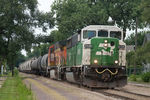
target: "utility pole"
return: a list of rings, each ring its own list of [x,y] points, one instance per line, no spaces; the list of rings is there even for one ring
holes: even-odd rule
[[[138,24],[138,20],[136,16],[136,23],[135,36],[135,54],[134,67],[134,73],[136,76],[136,65],[137,67],[136,63],[137,53],[136,54],[137,46],[137,32]]]

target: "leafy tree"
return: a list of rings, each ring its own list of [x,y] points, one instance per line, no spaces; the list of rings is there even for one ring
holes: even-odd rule
[[[149,42],[143,46],[139,47],[136,51],[136,55],[137,55],[135,59],[135,52],[129,52],[127,55],[127,65],[130,66],[134,66],[134,61],[135,61],[137,66],[142,66],[144,62],[144,64],[150,63],[150,50],[149,52],[150,48],[150,42]]]
[[[53,43],[59,41],[63,40],[67,37],[59,32],[61,31],[55,30],[51,32],[50,37],[53,41]]]
[[[18,51],[22,50],[20,49],[30,50],[31,47],[33,42],[35,42],[33,32],[34,32],[33,27],[42,27],[44,31],[45,30],[47,29],[45,28],[48,24],[51,28],[53,25],[53,21],[51,13],[46,13],[45,15],[37,10],[37,0],[1,0],[0,5],[0,45],[1,45],[0,52],[0,62],[1,62],[5,59],[7,59],[8,64],[11,68],[13,72],[13,70],[14,64],[16,60]]]
[[[142,27],[143,25],[143,23],[141,23],[141,12],[142,10],[139,6],[141,2],[141,0],[55,0],[53,5],[52,6],[52,11],[56,17],[56,24],[58,27],[59,31],[67,37],[73,34],[85,26],[90,25],[96,24],[100,25],[105,24],[111,24],[107,22],[109,17],[110,17],[113,19],[114,23],[110,23],[112,24],[116,23],[118,26],[122,28],[125,33],[127,28],[130,29],[135,29],[136,19],[138,19],[138,27]]]
[[[137,46],[142,46],[143,44],[144,39],[145,35],[145,34],[149,33],[149,31],[147,32],[139,32],[137,35]],[[126,44],[129,45],[135,45],[135,34],[133,33],[125,39]]]
[[[50,44],[43,44],[41,45],[40,46],[41,56],[42,56],[48,53],[49,48]]]
[[[109,16],[113,17],[112,18],[118,26],[122,28],[126,36],[126,31],[127,27],[129,29],[135,29],[136,19],[137,17],[139,24],[138,22],[138,27],[142,27],[144,25],[141,22],[141,8],[140,10],[139,6],[141,2],[141,0],[116,0],[110,1],[112,0],[106,0],[108,8],[108,12]]]
[[[18,67],[20,66],[18,65],[26,60],[26,57],[25,56],[20,53],[22,52],[18,52],[16,58],[17,58],[16,61],[15,66]]]
[[[31,58],[36,57],[42,56],[48,53],[49,48],[50,44],[48,43],[49,44],[44,43],[46,44],[41,44],[37,46],[34,46],[32,52],[27,52],[27,59]]]
[[[141,5],[140,4],[141,9],[143,9],[142,13],[142,17],[143,21],[144,21],[148,24],[150,24],[150,12],[149,14],[150,8],[150,0],[142,0]]]
[[[52,6],[52,11],[55,15],[56,17],[56,25],[58,26],[58,30],[59,32],[67,37],[75,33],[79,30],[85,26],[95,24],[107,24],[108,17],[109,17],[105,8],[105,4],[104,6],[101,2],[103,1],[97,1],[97,2],[94,0],[55,0],[53,5]]]
[[[27,52],[27,58],[38,57],[39,57],[41,53],[39,47],[38,46],[34,46],[33,49],[33,50],[34,51],[30,52],[31,51]]]
[[[136,52],[132,51],[128,53],[127,54],[126,56],[127,60],[126,58],[127,62],[127,66],[130,67],[134,66],[134,57],[135,53]]]

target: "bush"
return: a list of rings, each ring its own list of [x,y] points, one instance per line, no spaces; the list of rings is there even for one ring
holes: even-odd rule
[[[133,74],[131,75],[130,75],[129,79],[132,81],[136,81],[137,80],[137,76]]]
[[[15,68],[14,71],[14,76],[18,76],[19,72],[17,68]]]
[[[148,73],[144,73],[142,76],[142,80],[145,82],[150,82],[150,72],[146,72]]]

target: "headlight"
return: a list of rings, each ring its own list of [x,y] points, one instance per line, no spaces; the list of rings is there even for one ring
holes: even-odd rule
[[[115,64],[118,64],[118,60],[115,60]]]
[[[106,43],[104,43],[104,47],[108,47],[108,44]]]
[[[90,44],[85,44],[84,47],[87,48],[92,48],[92,45]]]
[[[107,43],[109,41],[105,40],[104,39],[104,43]]]
[[[94,62],[96,65],[98,62],[98,60],[95,59]]]

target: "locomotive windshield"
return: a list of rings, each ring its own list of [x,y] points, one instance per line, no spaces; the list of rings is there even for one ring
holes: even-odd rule
[[[110,33],[110,37],[119,38],[117,39],[121,40],[121,32],[119,31],[111,31]]]
[[[108,37],[108,31],[104,30],[100,30],[99,32],[98,30],[98,37]]]
[[[85,30],[84,32],[83,30],[83,37],[84,39],[88,39],[96,36],[96,31]]]

